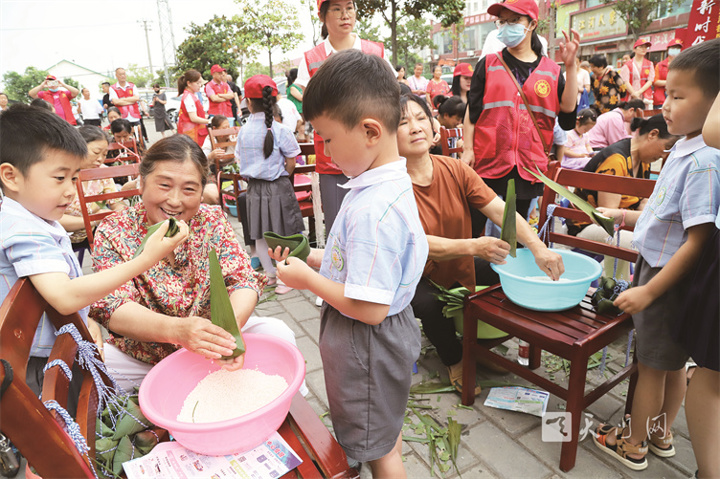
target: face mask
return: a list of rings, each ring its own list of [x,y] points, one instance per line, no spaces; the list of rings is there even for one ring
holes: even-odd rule
[[[669,49],[668,50],[668,55],[671,56],[676,56],[681,52],[681,48],[671,48]]]
[[[507,46],[511,48],[520,44],[525,37],[527,29],[523,24],[517,23],[519,24],[507,24],[499,29],[498,39]]]
[[[56,88],[50,88],[49,91],[54,92],[56,92],[60,89]]]

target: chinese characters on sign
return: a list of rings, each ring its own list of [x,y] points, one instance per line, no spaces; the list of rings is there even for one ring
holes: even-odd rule
[[[577,30],[581,36],[581,43],[601,39],[624,36],[627,34],[627,25],[623,18],[616,13],[611,6],[595,8],[581,12],[571,14],[571,22],[572,28]],[[712,1],[720,1],[720,0],[709,0]]]
[[[689,19],[688,26],[684,43],[688,47],[711,39],[720,37],[720,0],[694,0]]]

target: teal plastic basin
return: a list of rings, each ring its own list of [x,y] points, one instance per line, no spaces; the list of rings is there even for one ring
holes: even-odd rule
[[[580,303],[586,294],[592,282],[600,276],[602,271],[601,264],[585,255],[567,250],[551,249],[562,256],[565,272],[561,277],[562,281],[545,281],[537,278],[547,276],[536,264],[533,256],[529,249],[519,248],[516,259],[508,256],[504,265],[490,265],[498,273],[504,293],[514,303],[525,308],[540,311],[559,311],[571,308]]]

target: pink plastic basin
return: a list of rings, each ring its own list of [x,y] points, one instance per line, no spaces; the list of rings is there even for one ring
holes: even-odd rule
[[[267,374],[276,374],[285,378],[289,387],[274,401],[252,413],[232,419],[213,423],[192,423],[180,422],[176,419],[188,394],[208,374],[220,369],[219,365],[189,351],[182,349],[172,354],[153,367],[142,382],[139,392],[139,404],[145,416],[155,424],[168,430],[177,441],[185,447],[200,454],[217,456],[249,451],[264,442],[267,437],[278,429],[287,416],[293,396],[297,393],[305,375],[305,362],[299,350],[289,342],[272,336],[252,334],[243,334],[247,349],[244,368],[255,369]]]

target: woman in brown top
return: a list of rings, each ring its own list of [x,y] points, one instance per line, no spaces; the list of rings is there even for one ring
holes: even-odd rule
[[[438,291],[430,281],[447,288],[463,286],[473,291],[476,284],[493,284],[498,282],[497,275],[489,268],[490,263],[503,264],[510,248],[506,242],[494,237],[471,238],[470,208],[476,208],[499,225],[502,221],[504,203],[469,166],[456,159],[428,154],[433,138],[432,117],[426,102],[413,95],[404,95],[401,99],[402,116],[398,129],[399,154],[407,158],[407,168],[412,181],[420,218],[427,236],[430,250],[423,277],[419,283],[412,304],[415,313],[422,321],[424,333],[435,347],[442,361],[448,368],[450,379],[459,392],[462,387],[462,343],[457,339],[453,322],[442,315],[443,303],[434,296]],[[532,251],[539,267],[554,279],[558,279],[564,271],[561,256],[548,250],[521,216],[517,215],[517,233],[519,241]],[[481,389],[476,387],[476,395]]]

